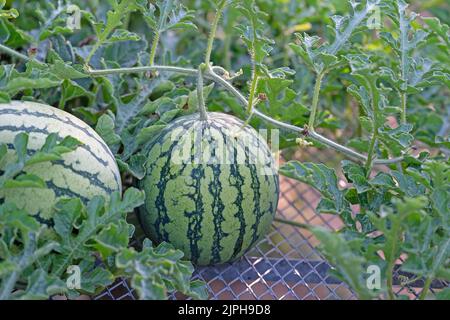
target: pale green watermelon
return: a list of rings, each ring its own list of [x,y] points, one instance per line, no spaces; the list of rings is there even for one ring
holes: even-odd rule
[[[63,155],[63,160],[32,165],[26,168],[26,172],[34,174],[40,177],[46,182],[48,189],[32,188],[19,188],[0,190],[0,201],[10,200],[34,215],[38,213],[44,218],[50,216],[53,205],[61,198],[74,197],[80,198],[85,202],[97,195],[108,197],[113,191],[121,191],[121,177],[114,156],[105,143],[96,132],[85,123],[74,116],[62,110],[44,104],[29,102],[13,101],[5,104],[0,104],[0,143],[5,143],[11,150],[15,135],[21,132],[29,133],[29,153],[33,152],[41,147],[50,133],[57,133],[60,140],[69,135],[79,140],[83,144],[74,151]],[[0,170],[4,167],[6,161],[0,164]],[[15,153],[11,152],[11,156]]]

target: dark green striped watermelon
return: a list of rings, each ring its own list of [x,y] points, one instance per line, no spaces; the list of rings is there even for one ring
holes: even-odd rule
[[[194,263],[203,265],[227,262],[239,258],[267,233],[277,209],[279,185],[278,177],[273,157],[264,139],[252,128],[248,126],[243,127],[243,122],[232,116],[220,113],[208,113],[208,121],[201,121],[198,114],[182,117],[178,119],[165,128],[151,144],[147,165],[147,175],[141,182],[141,187],[145,190],[146,196],[145,204],[140,211],[140,219],[147,236],[157,242],[166,241],[183,251]]]
[[[53,205],[60,199],[66,197],[77,197],[86,202],[97,194],[108,198],[112,192],[121,190],[121,180],[119,171],[113,155],[105,143],[92,128],[71,114],[44,104],[29,102],[14,101],[10,103],[0,104],[0,143],[4,143],[11,149],[13,145],[14,137],[21,132],[29,133],[29,153],[41,148],[50,133],[57,133],[60,140],[69,135],[84,143],[74,151],[64,155],[62,160],[54,162],[47,162],[28,166],[26,171],[41,177],[46,183],[49,189],[31,188],[23,188],[5,189],[0,191],[0,201],[9,200],[33,214],[39,213],[42,217],[46,218],[50,216]],[[0,170],[5,166],[7,160],[0,164]],[[11,157],[15,153],[10,152]]]

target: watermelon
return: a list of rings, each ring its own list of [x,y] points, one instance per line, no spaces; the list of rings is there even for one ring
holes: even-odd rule
[[[86,202],[98,194],[108,198],[113,191],[121,191],[121,180],[119,171],[113,154],[105,143],[92,128],[74,116],[62,110],[43,104],[30,102],[13,101],[9,103],[0,104],[0,143],[6,144],[9,149],[13,148],[14,137],[21,132],[26,132],[29,136],[29,143],[28,148],[31,153],[41,148],[50,133],[57,133],[60,140],[69,135],[76,138],[83,144],[74,151],[64,155],[62,160],[32,165],[26,168],[26,172],[37,175],[46,182],[48,189],[40,188],[24,188],[4,189],[0,191],[0,201],[11,201],[21,208],[25,209],[31,214],[39,214],[44,218],[49,218],[54,204],[61,198],[79,198]],[[6,166],[7,160],[0,164],[0,171]],[[15,155],[11,151],[10,156]]]
[[[276,211],[278,200],[279,182],[274,159],[268,145],[258,132],[235,117],[221,113],[208,113],[208,120],[201,120],[197,114],[181,117],[170,124],[156,137],[150,143],[145,177],[139,182],[146,195],[146,202],[140,209],[139,217],[146,235],[156,242],[166,241],[184,252],[186,257],[196,264],[205,265],[228,262],[239,258],[267,233]]]

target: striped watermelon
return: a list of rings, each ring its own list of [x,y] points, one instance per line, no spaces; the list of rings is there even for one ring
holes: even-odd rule
[[[70,135],[84,144],[74,151],[64,155],[62,160],[54,162],[48,162],[29,166],[26,171],[41,177],[50,189],[27,188],[19,189],[8,189],[0,191],[0,201],[8,200],[25,209],[32,214],[39,214],[44,218],[48,218],[51,213],[51,207],[62,197],[79,197],[85,202],[97,195],[109,196],[112,192],[121,190],[121,180],[119,171],[113,155],[103,140],[86,124],[71,114],[44,104],[29,102],[14,101],[4,104],[0,104],[0,143],[4,143],[11,149],[15,136],[21,132],[29,133],[29,151],[33,152],[41,147],[50,133],[57,133],[60,139]],[[0,171],[5,164],[0,163]]]
[[[208,120],[200,121],[198,114],[182,117],[176,120],[163,130],[151,144],[147,165],[147,175],[140,183],[146,194],[145,204],[140,210],[140,219],[144,230],[151,239],[157,242],[166,241],[183,251],[192,262],[201,265],[221,263],[235,260],[241,256],[266,234],[271,224],[277,207],[279,183],[273,157],[264,139],[250,126],[243,127],[243,122],[232,116],[220,113],[209,113]]]

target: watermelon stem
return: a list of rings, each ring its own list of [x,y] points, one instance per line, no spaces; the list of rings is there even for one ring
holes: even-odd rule
[[[23,60],[27,62],[32,60],[38,63],[39,64],[43,65],[44,63],[35,59],[29,57],[23,54],[18,52],[15,50],[1,44],[0,45],[0,51],[2,51],[6,53],[19,59]]]
[[[208,39],[207,46],[205,54],[205,64],[210,67],[211,51],[212,53],[213,44],[217,29],[219,21],[221,17],[223,11],[227,3],[227,1],[223,0],[219,2],[214,19],[211,25],[211,28],[210,33]]]
[[[202,121],[206,121],[208,119],[206,106],[205,104],[203,90],[204,87],[203,82],[203,76],[206,65],[207,64],[203,63],[201,64],[200,64],[198,69],[197,84],[197,91],[198,109],[200,114],[200,118]]]

